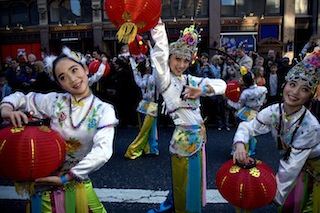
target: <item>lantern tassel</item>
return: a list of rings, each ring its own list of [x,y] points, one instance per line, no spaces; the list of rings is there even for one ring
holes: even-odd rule
[[[119,42],[125,43],[127,44],[133,42],[136,36],[138,29],[136,25],[134,23],[130,22],[125,22],[127,23],[123,23],[117,33],[118,38]]]
[[[35,190],[34,192],[34,182],[14,182],[15,188],[17,194],[23,196],[21,195],[27,194],[29,195],[34,194]]]

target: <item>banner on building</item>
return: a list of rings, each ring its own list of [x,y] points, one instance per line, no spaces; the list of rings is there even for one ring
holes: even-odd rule
[[[230,54],[234,55],[237,48],[238,47],[244,47],[247,54],[250,50],[255,51],[256,51],[256,40],[257,32],[231,32],[229,33],[221,33],[220,36],[220,47],[223,47],[228,54]]]

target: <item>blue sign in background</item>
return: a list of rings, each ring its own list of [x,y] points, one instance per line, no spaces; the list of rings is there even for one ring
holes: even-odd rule
[[[223,35],[222,33],[220,40],[220,46],[225,48],[226,52],[233,55],[235,54],[235,51],[237,47],[244,47],[247,54],[250,50],[255,51],[256,49],[256,39],[254,35],[255,34],[241,35]]]

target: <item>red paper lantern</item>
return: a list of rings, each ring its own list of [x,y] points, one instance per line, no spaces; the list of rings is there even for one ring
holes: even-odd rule
[[[66,153],[65,143],[62,137],[58,133],[46,126],[42,125],[43,126],[24,126],[20,128],[11,126],[6,127],[0,131],[0,176],[4,177],[10,180],[19,181],[31,181],[41,177],[46,177],[58,169],[64,161]]]
[[[137,33],[147,32],[157,24],[162,11],[162,0],[128,0],[124,1],[114,0],[105,0],[105,7],[106,13],[109,19],[119,30],[117,34],[119,42],[130,43],[134,40]]]
[[[227,82],[227,87],[225,93],[225,94],[227,98],[234,102],[238,102],[239,99],[241,94],[241,91],[239,82],[235,80],[234,80]]]
[[[88,69],[89,69],[90,74],[94,74],[98,71],[99,67],[101,64],[102,63],[98,60],[92,60],[94,61],[90,62]],[[107,63],[105,64],[106,66],[103,76],[105,76],[109,74],[110,72],[110,65]]]
[[[134,55],[144,54],[148,51],[148,47],[146,43],[142,38],[141,36],[137,34],[135,40],[128,45],[129,47],[129,52]]]
[[[232,160],[229,160],[221,166],[217,173],[216,178],[216,184],[219,191],[224,198],[229,202],[235,206],[242,209],[249,210],[260,208],[270,203],[274,198],[276,191],[277,187],[275,175],[272,169],[266,164],[259,160],[256,160],[254,164],[245,167],[243,166],[234,164]]]

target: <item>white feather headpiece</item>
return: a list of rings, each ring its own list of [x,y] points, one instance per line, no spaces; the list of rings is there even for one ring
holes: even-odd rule
[[[83,64],[81,65],[86,65],[86,58],[79,52],[72,51],[71,49],[65,46],[62,49],[61,55],[65,55],[66,57],[71,59],[78,63]],[[59,57],[52,55],[48,56],[44,59],[44,62],[46,66],[46,71],[50,77],[50,79],[54,81],[55,80],[53,72],[53,62]]]

